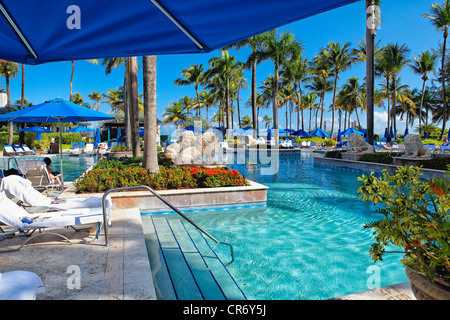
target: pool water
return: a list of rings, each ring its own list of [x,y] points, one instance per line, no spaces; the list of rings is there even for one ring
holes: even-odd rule
[[[382,262],[373,263],[368,253],[370,246],[373,242],[372,231],[363,229],[365,223],[380,218],[368,203],[358,201],[357,194],[358,185],[357,178],[363,173],[314,165],[311,152],[293,154],[280,154],[279,170],[276,175],[261,175],[259,166],[247,164],[229,166],[244,174],[249,179],[268,186],[268,201],[265,207],[242,208],[238,209],[194,212],[187,212],[188,216],[219,240],[231,243],[234,247],[236,260],[226,267],[249,299],[285,300],[296,299],[327,299],[403,282],[408,281],[401,263],[401,254],[388,254]],[[222,253],[217,245],[218,254],[226,259],[227,254],[226,247]],[[175,215],[168,215],[170,219],[180,219]]]
[[[64,181],[68,182],[73,181],[79,177],[83,173],[91,166],[98,161],[98,155],[63,155],[63,161],[62,163],[63,167]],[[57,171],[61,172],[60,160],[59,155],[49,155],[52,160],[51,167],[52,171]],[[32,160],[38,159],[42,160],[47,156],[43,156],[38,158],[16,157],[17,161]],[[5,159],[0,160],[0,165],[4,170],[8,169],[8,161],[9,160]],[[14,160],[10,160],[9,163],[11,167],[17,169],[17,165],[16,165]]]

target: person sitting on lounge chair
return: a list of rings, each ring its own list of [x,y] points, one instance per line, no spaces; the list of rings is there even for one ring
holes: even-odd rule
[[[53,180],[57,182],[61,189],[62,191],[63,189],[63,187],[60,179],[61,175],[62,174],[57,171],[51,171],[51,170],[50,166],[52,162],[50,158],[48,158],[48,157],[43,160],[46,165],[46,169],[48,173],[49,180],[52,182]]]

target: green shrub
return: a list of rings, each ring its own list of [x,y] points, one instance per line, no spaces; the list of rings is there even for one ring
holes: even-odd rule
[[[434,157],[429,160],[424,160],[420,161],[420,165],[424,168],[439,170],[447,170],[447,166],[450,165],[450,157],[448,156],[443,156],[441,157]]]
[[[113,147],[112,146],[111,152],[114,152],[127,151],[127,147],[124,145],[117,145]]]
[[[398,153],[378,152],[374,153],[367,153],[362,155],[359,161],[370,162],[388,164],[392,164],[394,157],[398,157]]]
[[[342,153],[347,152],[347,150],[330,150],[332,151],[328,151],[325,155],[325,157],[330,158],[338,159],[342,159]]]

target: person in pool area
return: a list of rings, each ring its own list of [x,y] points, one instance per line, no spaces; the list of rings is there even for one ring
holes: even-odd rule
[[[61,177],[61,173],[57,171],[51,171],[51,170],[50,166],[52,162],[50,158],[49,159],[48,157],[43,160],[46,165],[46,169],[48,173],[50,181],[51,181],[55,180],[59,185],[61,190],[63,190],[63,188],[60,177]]]

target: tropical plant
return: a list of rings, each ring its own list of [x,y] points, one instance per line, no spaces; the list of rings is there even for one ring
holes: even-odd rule
[[[187,120],[188,116],[186,112],[186,110],[181,101],[177,101],[169,104],[169,105],[165,110],[162,116],[166,118],[162,121],[165,123],[174,123],[178,121],[179,120],[183,120],[183,121]]]
[[[447,101],[446,97],[445,74],[445,67],[446,49],[448,34],[448,29],[450,25],[450,0],[445,0],[442,6],[437,3],[433,3],[431,6],[431,13],[422,15],[422,17],[430,19],[430,21],[435,28],[439,31],[443,32],[443,42],[441,64],[441,74],[442,96],[442,100],[443,118],[442,125],[441,136],[444,137],[445,128],[447,117]]]
[[[430,180],[423,179],[419,168],[412,166],[403,166],[398,168],[396,172],[391,174],[384,169],[380,177],[372,173],[368,176],[364,175],[358,179],[361,183],[358,193],[360,199],[373,203],[376,208],[376,212],[383,216],[380,220],[368,223],[363,228],[374,230],[375,240],[369,251],[374,261],[383,260],[384,254],[395,252],[403,254],[402,264],[425,276],[432,281],[436,281],[450,287],[450,196],[448,192],[450,187],[450,175],[448,171],[443,178],[434,177]]]
[[[18,73],[19,66],[17,63],[8,61],[6,60],[0,60],[0,76],[4,76],[5,78],[6,86],[7,102],[7,106],[10,110],[11,106],[11,100],[10,83],[10,79],[12,78],[16,78]],[[13,143],[13,127],[14,129],[12,122],[9,122],[9,136],[8,143],[11,144]]]
[[[92,109],[98,111],[101,103],[100,100],[102,99],[102,95],[98,92],[100,91],[92,91],[88,96],[90,99],[94,101],[93,106],[92,104]]]
[[[210,108],[216,105],[216,97],[213,93],[212,91],[204,90],[202,90],[199,94],[200,103],[201,107],[205,107],[206,111],[206,119],[209,120],[209,116],[208,112]]]

